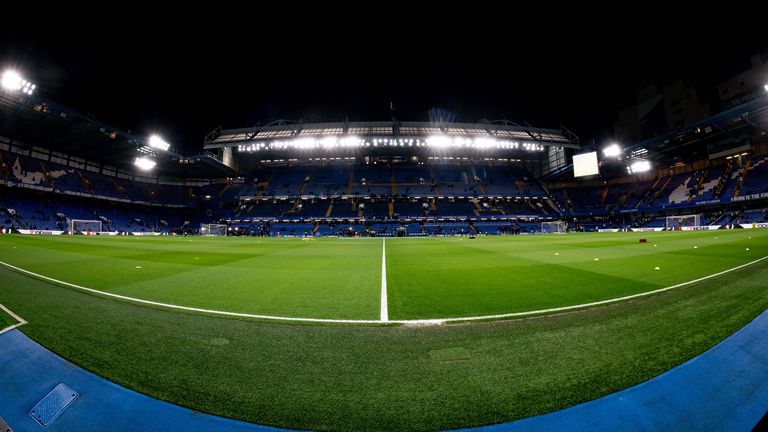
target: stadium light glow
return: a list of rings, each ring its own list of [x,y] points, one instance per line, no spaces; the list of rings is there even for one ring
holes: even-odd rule
[[[445,148],[451,146],[451,139],[446,136],[441,135],[437,136],[432,136],[427,139],[427,144],[432,147],[439,148]]]
[[[320,147],[325,148],[333,148],[339,145],[338,140],[334,137],[331,136],[320,139],[319,142]]]
[[[166,142],[163,138],[158,135],[153,135],[149,137],[149,146],[153,148],[158,149],[165,151],[166,151],[170,148],[170,144]]]
[[[477,148],[484,149],[489,148],[493,148],[499,145],[498,141],[496,139],[490,138],[476,138],[474,141],[474,146]]]
[[[373,138],[365,139],[353,136],[339,138],[334,136],[315,138],[308,137],[289,140],[260,141],[247,144],[241,144],[236,147],[239,152],[253,152],[271,150],[310,149],[321,149],[368,147],[428,147],[440,149],[453,148],[502,149],[523,150],[531,152],[539,152],[545,149],[543,144],[532,142],[522,142],[506,140],[500,140],[489,137],[472,137],[436,135],[425,139],[411,138]]]
[[[13,70],[6,70],[3,74],[0,80],[0,85],[5,89],[11,91],[19,91],[19,90],[28,95],[32,95],[36,89],[36,85],[26,80],[17,72]]]
[[[649,161],[645,160],[637,160],[628,167],[628,173],[632,174],[644,172],[651,170],[651,165]]]
[[[617,157],[621,155],[622,154],[622,150],[619,146],[618,144],[613,143],[603,149],[603,155],[607,157]]]
[[[21,76],[16,72],[12,70],[8,70],[3,73],[2,80],[2,87],[8,90],[15,91],[20,89],[22,80]]]
[[[148,171],[154,168],[156,164],[156,162],[146,157],[137,157],[134,162],[134,165],[140,169],[144,171]]]
[[[768,91],[768,84],[765,84],[764,87],[764,89],[767,93]]]
[[[350,137],[345,137],[340,140],[339,141],[339,145],[342,147],[355,147],[360,146],[362,142],[358,137],[354,136],[348,136]]]

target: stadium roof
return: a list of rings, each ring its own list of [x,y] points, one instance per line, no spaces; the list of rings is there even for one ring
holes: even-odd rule
[[[133,163],[135,158],[142,155],[149,156],[156,160],[159,174],[170,176],[206,178],[231,176],[235,171],[223,164],[212,154],[208,153],[186,157],[170,149],[164,150],[149,146],[149,137],[142,137],[98,121],[89,116],[57,104],[41,97],[14,92],[0,91],[0,135],[13,140],[13,144],[29,147],[34,146],[83,158],[88,160],[134,171]]]
[[[657,167],[685,164],[699,159],[724,157],[750,150],[751,136],[757,132],[764,135],[768,132],[768,95],[764,94],[740,105],[730,108],[694,123],[674,128],[658,136],[628,145],[623,150],[627,160],[641,159],[653,161]],[[571,163],[547,174],[543,179],[550,181],[572,172],[573,164]],[[597,150],[596,146],[582,150]],[[625,170],[619,170],[620,175],[625,175]]]
[[[218,149],[236,146],[239,150],[248,149],[252,145],[267,147],[273,150],[294,147],[299,148],[314,141],[320,146],[326,143],[344,146],[364,146],[376,139],[393,140],[417,140],[425,146],[450,146],[457,142],[459,146],[471,147],[480,142],[485,146],[509,144],[579,148],[579,138],[564,128],[556,129],[538,128],[527,124],[521,125],[506,120],[478,123],[440,123],[396,121],[318,123],[305,123],[281,120],[262,126],[227,130],[217,129],[205,138],[205,149]]]

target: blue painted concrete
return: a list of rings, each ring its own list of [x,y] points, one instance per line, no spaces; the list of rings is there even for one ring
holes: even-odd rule
[[[514,422],[466,430],[475,432],[546,431],[751,431],[768,410],[768,310],[749,324],[709,350],[677,367],[648,381],[613,394],[563,410]]]
[[[154,399],[113,383],[73,365],[34,342],[16,329],[0,335],[0,415],[15,432],[29,432],[152,431],[173,431],[206,432],[215,431],[238,432],[273,432],[281,430],[204,414]],[[81,394],[48,428],[41,427],[29,414],[29,410],[53,389],[62,382]]]
[[[768,310],[736,333],[706,352],[682,365],[637,386],[563,410],[514,422],[466,430],[475,432],[588,430],[593,431],[672,431],[697,430],[750,431],[768,410]],[[203,414],[151,398],[112,383],[71,364],[29,339],[16,329],[0,336],[0,414],[16,432],[37,431],[214,431],[247,431],[272,432],[280,430]],[[40,427],[28,414],[29,410],[61,381],[81,394],[49,428]]]

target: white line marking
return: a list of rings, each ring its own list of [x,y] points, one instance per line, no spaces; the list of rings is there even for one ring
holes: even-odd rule
[[[520,317],[566,311],[613,303],[655,294],[695,283],[725,274],[755,264],[768,258],[768,255],[756,260],[716,273],[686,282],[655,290],[622,297],[582,304],[539,310],[492,315],[409,320],[389,320],[386,324],[441,324],[447,322],[456,322],[486,320],[505,318]],[[209,314],[282,321],[330,323],[365,324],[384,324],[379,320],[332,319],[316,318],[304,318],[262,315],[222,311],[190,307],[151,301],[101,291],[58,280],[23,269],[1,261],[0,265],[34,277],[77,289],[124,300],[168,308]]]
[[[19,327],[28,323],[28,322],[17,315],[9,309],[4,306],[5,305],[0,304],[0,309],[5,312],[17,321],[17,324],[12,325],[3,329],[0,329],[0,335],[13,329]]]
[[[388,311],[387,284],[386,275],[386,258],[385,241],[384,237],[382,244],[382,259],[381,282],[381,294],[380,317],[380,321],[384,323],[389,322]]]

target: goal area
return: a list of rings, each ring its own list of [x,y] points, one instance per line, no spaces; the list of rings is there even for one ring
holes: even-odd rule
[[[68,219],[68,230],[69,234],[76,235],[95,235],[102,232],[102,220],[90,220]]]
[[[200,230],[200,235],[207,236],[227,236],[227,225],[221,224],[202,224]]]
[[[552,221],[548,222],[541,222],[541,234],[566,233],[567,231],[567,224],[562,221]]]
[[[671,230],[678,230],[683,228],[681,227],[690,227],[701,226],[702,216],[701,214],[695,214],[691,215],[687,215],[667,216],[665,220],[665,225],[666,229]]]

